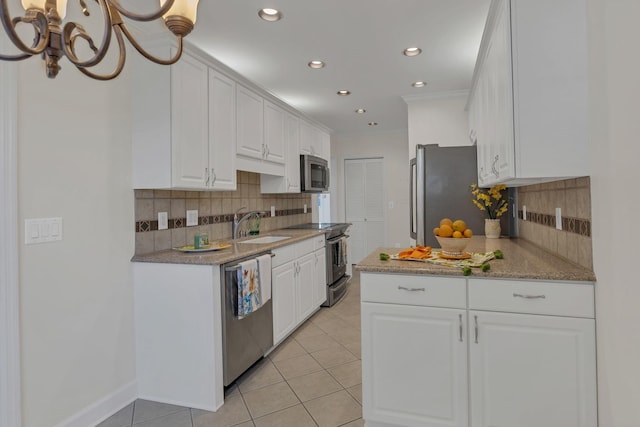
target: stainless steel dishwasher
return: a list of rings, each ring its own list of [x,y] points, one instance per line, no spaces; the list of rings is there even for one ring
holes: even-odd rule
[[[272,298],[255,311],[241,319],[237,317],[238,296],[237,275],[240,262],[255,258],[271,252],[264,252],[223,265],[221,271],[222,331],[223,357],[223,374],[224,386],[230,385],[244,372],[257,361],[262,358],[273,345],[273,323]]]

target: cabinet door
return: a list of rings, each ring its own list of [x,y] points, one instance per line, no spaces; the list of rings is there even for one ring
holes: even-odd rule
[[[237,85],[236,95],[237,109],[237,134],[236,153],[242,155],[253,158],[262,159],[263,155],[264,138],[263,131],[264,126],[263,105],[263,98],[257,94],[242,86]]]
[[[189,55],[184,54],[180,61],[171,66],[171,96],[172,178],[172,186],[176,188],[183,188],[202,189],[206,188],[208,173],[209,150],[208,83],[208,67]]]
[[[277,267],[272,270],[272,286],[274,345],[278,343],[282,340],[296,327],[297,323],[295,284],[296,278],[296,270],[293,261]]]
[[[220,190],[236,190],[236,185],[235,149],[236,137],[236,85],[234,81],[221,74],[209,69],[209,76],[209,163],[210,171],[209,188]]]
[[[315,278],[315,271],[316,259],[314,253],[309,253],[295,261],[297,265],[296,290],[297,310],[297,321],[300,322],[308,316],[319,306],[315,304],[315,300],[316,293],[314,285],[316,283]]]
[[[300,154],[312,155],[312,141],[314,137],[313,134],[313,126],[306,121],[301,119],[299,125],[300,130],[299,153]]]
[[[597,423],[595,348],[595,320],[587,319],[474,311],[470,311],[469,315],[471,423],[473,427],[595,427]]]
[[[314,290],[315,290],[314,297],[316,307],[324,303],[327,297],[326,262],[326,254],[325,247],[314,251],[315,259]]]
[[[285,164],[285,124],[286,112],[282,109],[268,101],[264,101],[264,127],[265,159],[276,163]]]
[[[462,427],[468,425],[467,398],[467,349],[464,331],[466,315],[464,310],[372,303],[362,303],[362,326],[363,418],[368,422],[379,422],[405,426],[436,427],[453,426]]]
[[[300,120],[295,116],[287,112],[285,123],[286,133],[286,160],[285,164],[286,192],[299,193],[301,189],[300,176],[300,149],[299,145],[300,141]]]

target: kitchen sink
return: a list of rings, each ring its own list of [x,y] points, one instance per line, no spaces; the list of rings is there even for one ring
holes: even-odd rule
[[[265,236],[252,239],[237,242],[237,243],[254,244],[265,244],[272,243],[291,238],[290,236]]]

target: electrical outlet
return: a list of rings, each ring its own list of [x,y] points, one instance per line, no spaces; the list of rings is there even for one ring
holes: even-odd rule
[[[561,230],[562,230],[562,223],[561,208],[557,207],[555,210],[556,222],[556,229]]]
[[[271,206],[271,217],[275,217],[275,206]]]
[[[187,226],[197,226],[198,224],[198,210],[187,210],[186,214]]]
[[[164,230],[168,229],[168,216],[167,212],[159,212],[158,215],[158,230]]]
[[[303,210],[303,214],[304,212],[306,215],[307,211],[307,204],[304,204]]]
[[[527,216],[527,212],[526,205],[523,205],[522,210],[523,221],[526,221]]]

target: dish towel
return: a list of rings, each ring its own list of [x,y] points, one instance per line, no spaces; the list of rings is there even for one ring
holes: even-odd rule
[[[271,279],[271,275],[272,263],[270,254],[268,254],[257,257],[258,265],[260,285],[261,299],[261,304],[264,304],[271,299],[272,289]]]
[[[260,293],[260,283],[258,271],[258,264],[256,259],[253,259],[239,263],[239,268],[237,274],[238,300],[238,306],[237,317],[241,319],[257,310],[262,304]]]

